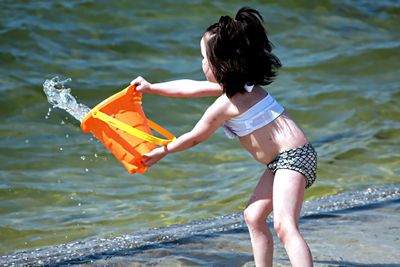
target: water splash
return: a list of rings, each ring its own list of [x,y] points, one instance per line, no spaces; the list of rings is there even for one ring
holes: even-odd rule
[[[49,103],[55,107],[63,109],[73,116],[73,117],[81,122],[90,111],[90,108],[83,104],[78,103],[75,98],[71,94],[71,89],[64,87],[66,83],[71,81],[70,77],[64,80],[60,80],[57,76],[49,80],[45,80],[43,85],[43,89],[47,97]]]

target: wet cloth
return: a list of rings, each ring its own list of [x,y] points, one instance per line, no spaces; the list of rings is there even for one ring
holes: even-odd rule
[[[306,188],[309,188],[313,184],[316,179],[317,158],[317,154],[313,146],[309,143],[301,147],[287,150],[279,154],[271,163],[267,164],[267,168],[271,170],[274,174],[279,169],[287,169],[296,171],[300,173],[305,176],[306,184]]]

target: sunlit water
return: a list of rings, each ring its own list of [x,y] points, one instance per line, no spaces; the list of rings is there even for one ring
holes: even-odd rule
[[[57,76],[49,80],[45,80],[43,84],[43,89],[47,97],[48,102],[55,108],[59,108],[64,110],[76,119],[81,122],[90,111],[90,108],[84,105],[85,104],[78,103],[76,99],[71,94],[71,89],[64,87],[66,83],[71,81],[71,79],[60,80]]]

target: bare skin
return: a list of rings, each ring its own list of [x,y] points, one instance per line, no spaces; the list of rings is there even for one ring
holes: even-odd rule
[[[256,266],[272,266],[273,246],[273,241],[271,233],[266,223],[267,216],[274,210],[274,227],[287,252],[292,266],[312,266],[312,259],[310,251],[299,231],[297,225],[304,197],[305,179],[300,173],[289,170],[279,170],[274,174],[267,169],[260,179],[244,212],[244,217],[249,229]],[[136,85],[138,91],[172,97],[199,97],[218,96],[214,103],[209,107],[195,126],[191,131],[182,135],[166,146],[157,148],[145,155],[149,159],[145,164],[150,167],[168,154],[188,149],[204,141],[216,131],[226,120],[238,116],[267,96],[269,94],[260,86],[255,86],[251,93],[237,94],[230,98],[225,95],[221,87],[217,84],[207,61],[204,37],[201,41],[201,50],[203,57],[203,71],[208,81],[181,80],[156,84],[151,84],[141,77],[138,77],[130,83]],[[272,122],[239,139],[243,147],[258,161],[264,164],[271,162],[280,152],[305,145],[308,141],[303,132],[287,114],[283,113]]]

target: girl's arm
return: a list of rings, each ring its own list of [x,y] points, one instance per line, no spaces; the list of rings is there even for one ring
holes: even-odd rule
[[[137,86],[136,88],[137,90],[145,93],[154,94],[171,97],[190,98],[202,97],[219,96],[223,93],[221,86],[219,84],[207,81],[198,81],[186,79],[160,83],[151,84],[143,78],[139,76],[130,83]]]
[[[175,140],[163,147],[159,147],[144,155],[145,158],[148,158],[148,161],[143,164],[146,166],[150,166],[157,162],[169,153],[173,153],[188,149],[204,141],[212,134],[216,131],[216,129],[222,125],[224,121],[232,117],[229,113],[228,102],[226,96],[221,96],[209,107],[202,117],[191,131],[182,135]]]

